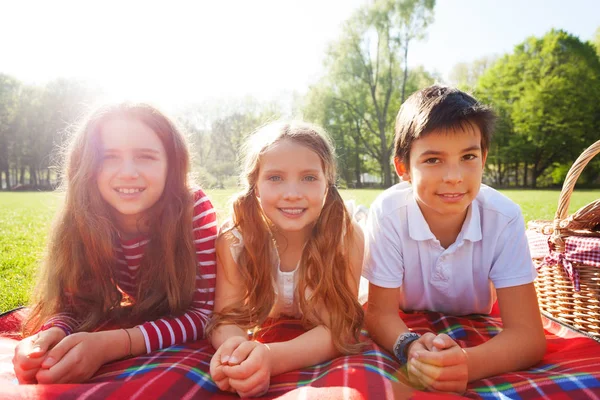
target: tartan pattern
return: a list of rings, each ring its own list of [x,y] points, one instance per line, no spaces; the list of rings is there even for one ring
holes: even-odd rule
[[[570,236],[565,238],[565,251],[564,256],[566,261],[588,265],[600,268],[600,237],[584,237]],[[548,242],[549,236],[533,231],[529,230],[526,232],[532,258],[544,258],[552,254],[551,248]]]
[[[116,399],[127,398],[182,398],[233,399],[237,397],[231,394],[219,392],[208,376],[208,365],[214,349],[204,340],[169,348],[131,359],[119,361],[103,366],[89,383],[74,385],[15,385],[8,370],[15,342],[6,333],[0,333],[0,389],[4,398],[98,398]],[[471,383],[464,396],[468,398],[495,399],[501,398],[522,399],[600,399],[600,344],[551,320],[543,318],[548,346],[544,359],[529,370],[509,373]],[[322,400],[339,398],[362,399],[408,398],[458,398],[458,396],[422,392],[409,389],[401,383],[407,381],[400,371],[398,363],[387,353],[374,344],[369,344],[361,354],[339,358],[313,367],[287,373],[272,378],[270,390],[264,398],[294,399],[301,398]],[[418,312],[400,315],[411,328],[420,333],[431,332],[445,332],[463,346],[475,346],[495,336],[503,328],[497,310],[490,316],[448,317],[438,313]],[[266,341],[287,340],[303,332],[298,322],[280,321],[259,338]],[[0,321],[0,332],[4,321],[4,316]]]

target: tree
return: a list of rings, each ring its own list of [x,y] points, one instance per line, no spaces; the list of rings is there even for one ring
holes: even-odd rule
[[[407,64],[408,50],[411,42],[422,37],[433,16],[434,0],[378,0],[357,10],[346,23],[341,37],[329,47],[326,57],[327,74],[312,90],[322,93],[308,96],[311,101],[320,101],[331,109],[320,117],[332,117],[326,124],[330,131],[349,133],[352,144],[342,148],[350,150],[354,157],[357,151],[376,160],[380,168],[385,186],[390,186],[392,182],[390,162],[393,144],[393,126],[395,114],[410,91],[410,79]],[[360,168],[360,159],[355,159],[356,168]],[[313,104],[307,108],[316,109],[317,105]]]
[[[591,44],[582,42],[576,37],[560,30],[553,30],[541,38],[532,37],[516,47],[513,54],[505,56],[484,74],[477,85],[477,93],[481,99],[491,103],[501,115],[501,135],[493,140],[503,150],[496,155],[508,163],[518,157],[531,164],[532,186],[536,188],[538,177],[554,164],[574,160],[597,136],[600,125],[600,62]]]
[[[493,56],[487,56],[477,59],[470,63],[464,62],[457,63],[451,70],[449,77],[450,84],[464,91],[471,92],[475,90],[478,81],[481,76],[498,60],[497,56],[491,55]]]
[[[239,162],[241,145],[246,136],[268,122],[277,119],[281,116],[280,105],[276,103],[262,103],[251,97],[234,98],[192,106],[183,111],[179,116],[180,121],[190,136],[194,160],[194,171],[205,187],[213,186],[224,187],[228,178],[235,176],[239,173]]]
[[[0,74],[0,190],[3,188],[9,189],[11,186],[11,176],[10,172],[11,156],[10,149],[16,139],[14,135],[13,127],[18,101],[18,96],[20,88],[20,83],[14,78],[4,74]]]
[[[595,34],[592,40],[592,44],[593,44],[596,50],[598,57],[600,57],[600,27],[598,27],[595,32]]]

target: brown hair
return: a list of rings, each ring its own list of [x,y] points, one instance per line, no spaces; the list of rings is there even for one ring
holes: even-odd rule
[[[232,228],[238,228],[244,239],[244,247],[238,261],[239,270],[245,285],[244,297],[240,302],[215,313],[209,330],[223,324],[234,324],[246,329],[256,329],[266,320],[276,300],[270,257],[271,224],[263,212],[255,194],[255,188],[259,172],[261,156],[278,142],[288,140],[306,147],[316,153],[321,160],[323,170],[329,186],[323,208],[303,252],[298,273],[298,282],[295,295],[298,300],[304,324],[308,326],[324,325],[331,331],[334,344],[339,351],[345,353],[359,351],[359,335],[363,320],[363,311],[350,285],[359,283],[352,281],[349,253],[354,232],[351,218],[335,185],[336,171],[334,150],[329,137],[320,128],[304,122],[287,123],[272,123],[259,130],[247,139],[245,151],[245,166],[242,176],[245,189],[233,202],[233,226],[221,233],[234,242]],[[317,311],[326,306],[329,316],[324,322]],[[305,296],[308,288],[312,291],[311,296]]]
[[[468,126],[475,126],[481,131],[481,146],[483,153],[488,151],[496,117],[492,109],[480,103],[473,97],[455,88],[433,85],[412,94],[402,105],[396,118],[394,146],[394,155],[408,167],[409,163],[409,156],[413,141],[435,130],[442,129],[454,129],[459,128],[464,129]]]
[[[50,234],[45,258],[40,268],[37,285],[33,295],[31,312],[23,327],[24,335],[33,333],[52,316],[67,311],[79,324],[75,331],[87,331],[95,329],[104,321],[141,321],[166,315],[183,313],[191,303],[194,290],[197,265],[192,233],[193,200],[188,180],[189,154],[185,138],[172,121],[150,105],[126,103],[102,107],[87,117],[73,137],[66,152],[63,180],[64,204],[57,216]],[[102,160],[102,154],[100,134],[104,123],[115,118],[132,118],[140,121],[154,131],[161,141],[166,151],[168,168],[165,187],[159,199],[148,211],[144,221],[148,227],[148,237],[153,245],[146,246],[139,270],[137,292],[133,304],[125,304],[116,283],[115,272],[117,261],[115,246],[118,242],[118,231],[111,216],[110,207],[103,199],[97,187],[96,179]]]

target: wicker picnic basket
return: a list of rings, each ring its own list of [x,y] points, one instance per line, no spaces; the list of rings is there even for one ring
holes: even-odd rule
[[[600,338],[600,198],[594,201],[568,216],[569,203],[576,182],[582,171],[591,159],[600,152],[600,141],[597,141],[583,152],[571,167],[565,179],[558,202],[558,207],[553,221],[529,221],[527,234],[533,261],[539,273],[535,283],[539,303],[542,313],[578,330]]]

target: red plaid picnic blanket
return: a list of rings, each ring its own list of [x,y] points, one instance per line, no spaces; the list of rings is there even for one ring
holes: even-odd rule
[[[14,332],[19,320],[19,312],[0,317],[0,398],[76,398],[80,399],[99,398],[117,399],[126,398],[180,398],[235,399],[235,395],[218,391],[208,373],[210,359],[214,351],[206,341],[200,341],[105,365],[90,381],[84,384],[64,385],[16,385],[11,360],[16,342]],[[593,340],[549,320],[545,320],[546,337],[548,341],[548,350],[543,360],[529,370],[506,374],[471,383],[464,396],[468,398],[553,399],[600,399],[600,344]],[[457,398],[458,396],[423,392],[411,389],[402,383],[406,381],[399,364],[387,353],[371,342],[361,354],[341,357],[319,365],[273,377],[265,399],[356,399]],[[446,333],[465,346],[475,346],[496,335],[502,329],[498,313],[488,316],[449,317],[436,313],[420,313],[400,314],[412,329],[421,333],[429,331]],[[296,321],[277,321],[263,336],[264,341],[287,340],[303,332]]]

